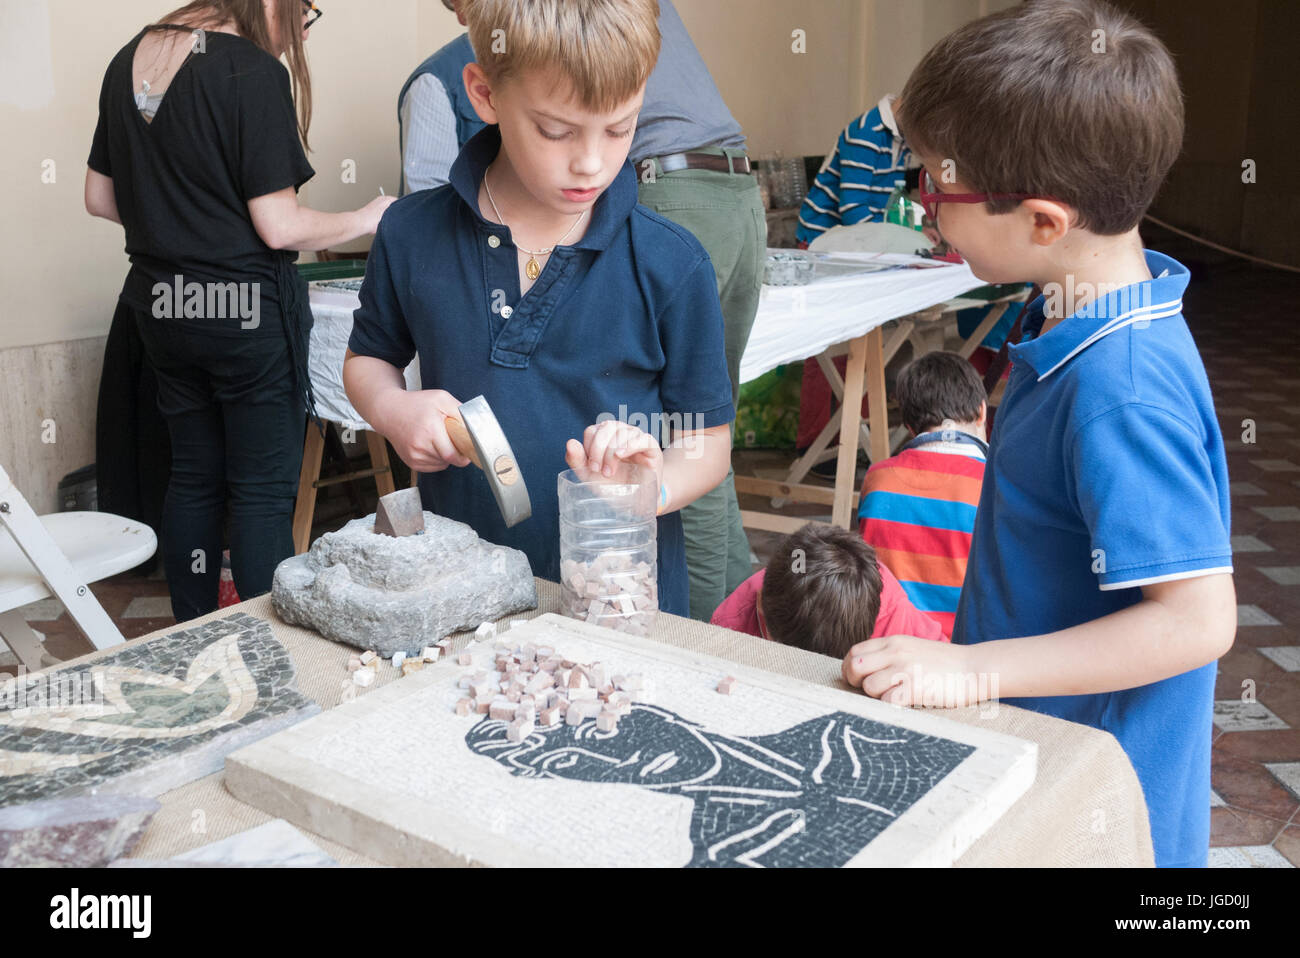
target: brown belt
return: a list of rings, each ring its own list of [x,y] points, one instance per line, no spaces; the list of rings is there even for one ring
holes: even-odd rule
[[[663,174],[685,169],[704,169],[747,176],[751,171],[750,162],[746,155],[734,155],[729,159],[727,155],[707,153],[687,152],[650,158],[657,162]]]

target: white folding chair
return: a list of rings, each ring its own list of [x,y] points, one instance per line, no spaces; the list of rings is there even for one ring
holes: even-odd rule
[[[139,565],[153,555],[158,545],[154,531],[145,524],[110,514],[94,512],[67,512],[38,517],[0,465],[0,563],[0,650],[7,646],[28,669],[39,669],[52,661],[18,609],[52,595],[64,605],[75,624],[97,650],[123,643],[124,639],[87,585]]]

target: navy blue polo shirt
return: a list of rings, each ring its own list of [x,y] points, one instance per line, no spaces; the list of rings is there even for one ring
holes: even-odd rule
[[[565,444],[603,417],[650,424],[657,415],[697,430],[728,424],[734,417],[715,274],[708,256],[692,233],[637,204],[637,176],[628,162],[594,204],[585,236],[571,246],[557,246],[531,289],[521,298],[516,253],[509,229],[482,218],[477,203],[479,184],[501,145],[497,126],[488,126],[469,140],[451,169],[449,185],[404,196],[386,211],[372,245],[349,346],[355,354],[376,357],[403,369],[417,353],[425,387],[445,389],[462,402],[481,394],[487,398],[515,453],[532,502],[532,518],[507,529],[484,476],[473,466],[420,475],[419,486],[425,509],[470,524],[485,540],[524,551],[537,577],[560,580],[557,475],[566,469]],[[675,614],[688,614],[688,582],[680,514],[672,513],[658,520],[659,608]]]
[[[1141,601],[1143,585],[1231,571],[1229,486],[1224,448],[1204,367],[1181,312],[1189,272],[1172,258],[1148,251],[1145,259],[1154,279],[1111,292],[1041,335],[1045,301],[1041,296],[1026,310],[1024,341],[1010,347],[1013,369],[996,420],[952,642],[961,644],[1050,633],[1105,616]],[[1147,803],[1157,866],[1205,866],[1208,854],[1211,728],[1216,662],[1160,682],[1106,694],[1010,699],[1006,702],[1110,731],[1125,749],[1141,781]]]

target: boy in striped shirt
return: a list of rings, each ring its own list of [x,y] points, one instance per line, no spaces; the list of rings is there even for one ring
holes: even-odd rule
[[[950,637],[967,563],[988,448],[985,442],[987,403],[983,383],[969,362],[952,352],[933,352],[915,360],[900,372],[896,388],[902,419],[913,437],[898,454],[869,468],[862,488],[859,512],[861,534],[896,576],[911,603],[939,624],[945,637]]]
[[[831,227],[883,220],[890,195],[896,187],[904,185],[906,168],[918,166],[903,140],[893,116],[891,94],[881,99],[877,106],[851,122],[840,134],[834,151],[828,156],[804,200],[799,216],[796,237],[802,249]]]

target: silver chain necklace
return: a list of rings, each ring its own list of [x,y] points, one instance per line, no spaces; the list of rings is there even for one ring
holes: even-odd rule
[[[548,255],[570,235],[582,221],[588,211],[584,210],[565,234],[550,248],[536,251],[530,250],[515,242],[516,247],[523,252],[529,254],[529,259],[525,266],[525,274],[529,280],[536,280],[540,274],[541,268],[535,257]],[[483,183],[488,198],[497,219],[502,225],[508,227],[493,198],[485,171]]]

